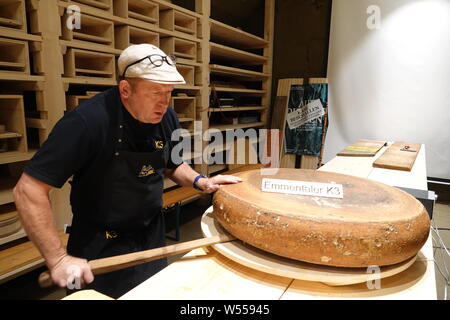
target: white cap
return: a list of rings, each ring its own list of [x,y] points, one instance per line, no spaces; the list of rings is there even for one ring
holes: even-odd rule
[[[132,78],[142,78],[153,82],[165,84],[184,84],[186,83],[182,75],[177,70],[175,65],[170,65],[164,59],[161,66],[155,66],[149,59],[145,59],[139,63],[133,64],[137,61],[151,55],[158,55],[169,58],[162,50],[155,46],[150,44],[139,44],[137,45],[132,45],[126,48],[121,54],[118,60],[118,64],[119,74],[122,76]],[[126,68],[126,75],[123,74]]]

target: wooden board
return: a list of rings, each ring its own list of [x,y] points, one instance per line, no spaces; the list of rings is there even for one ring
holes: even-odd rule
[[[382,147],[386,145],[386,141],[379,141],[362,139],[346,147],[336,155],[341,156],[346,156],[367,157],[373,157]]]
[[[415,143],[395,142],[373,163],[373,167],[397,170],[411,171],[419,151],[420,151],[421,144]]]
[[[368,272],[367,268],[341,268],[318,265],[284,258],[261,250],[244,243],[238,240],[232,242],[214,245],[213,248],[228,258],[245,266],[262,272],[300,280],[321,282],[331,286],[339,286],[366,282],[373,279],[373,273]],[[205,237],[209,237],[222,234],[226,232],[215,219],[211,206],[202,217],[201,225],[202,231]],[[379,277],[384,278],[397,274],[405,270],[415,262],[417,256],[414,257],[401,263],[391,266],[381,267]]]
[[[279,167],[284,168],[295,168],[296,155],[290,154],[285,154],[284,142],[287,112],[288,112],[288,104],[291,87],[293,85],[300,85],[304,83],[303,79],[291,78],[293,79],[279,79],[278,84],[277,95],[273,112],[271,129],[279,129],[280,136],[279,149],[280,162]],[[270,141],[269,144],[270,147]]]

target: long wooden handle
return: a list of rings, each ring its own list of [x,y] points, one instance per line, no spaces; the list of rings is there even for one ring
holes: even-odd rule
[[[94,275],[97,275],[114,271],[141,264],[162,258],[171,256],[190,251],[194,249],[208,246],[219,243],[231,241],[236,239],[235,237],[229,234],[223,234],[221,235],[199,239],[171,245],[164,247],[115,256],[99,259],[89,261],[88,263]],[[50,287],[54,285],[53,281],[48,270],[42,273],[41,273],[38,280],[41,287],[44,288]]]

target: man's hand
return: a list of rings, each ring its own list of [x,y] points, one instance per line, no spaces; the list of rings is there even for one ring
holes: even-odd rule
[[[69,289],[81,289],[85,284],[89,284],[94,280],[94,276],[89,265],[87,260],[79,258],[74,257],[66,254],[52,267],[50,267],[50,271],[53,282],[60,287],[66,287]]]
[[[221,184],[233,184],[238,183],[243,181],[242,178],[230,175],[218,175],[211,178],[200,178],[197,183],[198,186],[206,193],[212,193],[218,190]]]

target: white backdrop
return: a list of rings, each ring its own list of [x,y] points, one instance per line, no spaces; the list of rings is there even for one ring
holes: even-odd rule
[[[325,146],[324,160],[328,161],[346,146],[361,138],[424,143],[426,147],[427,163],[427,176],[450,179],[450,0],[333,0],[328,73],[330,87],[329,100],[330,123]],[[379,8],[380,20],[376,15]],[[376,29],[376,22],[381,22]]]

